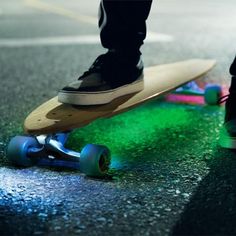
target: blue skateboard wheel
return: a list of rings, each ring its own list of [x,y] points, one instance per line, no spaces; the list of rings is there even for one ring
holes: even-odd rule
[[[7,151],[7,158],[15,165],[27,167],[34,165],[31,159],[28,155],[28,152],[29,148],[35,148],[39,147],[39,143],[38,142],[35,138],[28,136],[14,136],[16,137],[12,138],[8,146]]]
[[[210,84],[205,87],[204,98],[206,104],[211,105],[217,105],[222,94],[222,90],[221,86],[212,84]]]
[[[88,144],[82,149],[80,157],[80,171],[84,173],[89,176],[99,177],[103,176],[108,172],[110,163],[111,161],[111,155],[109,150],[107,147],[100,145]]]

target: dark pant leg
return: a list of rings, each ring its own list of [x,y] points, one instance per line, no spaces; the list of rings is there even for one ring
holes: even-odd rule
[[[236,55],[233,62],[231,65],[230,69],[230,73],[232,76],[236,76]]]
[[[235,94],[236,88],[236,55],[234,59],[234,60],[230,67],[230,70],[229,71],[232,76],[231,83],[229,90],[232,94],[233,91]]]
[[[141,47],[146,36],[146,20],[149,14],[152,2],[152,0],[101,0],[100,7],[100,18],[99,22],[101,42],[104,48],[126,51],[130,52],[135,51]]]

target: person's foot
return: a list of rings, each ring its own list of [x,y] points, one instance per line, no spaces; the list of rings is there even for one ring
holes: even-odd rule
[[[140,57],[141,53],[139,51],[131,55],[127,55],[126,53],[120,53],[113,51],[108,51],[107,53],[99,56],[88,70],[77,80],[72,82],[58,92],[58,102],[76,105],[92,105],[105,104],[110,102],[114,99],[125,95],[134,93],[138,92],[142,90],[144,86],[143,75],[143,65],[142,61]]]
[[[225,108],[225,119],[222,129],[221,127],[219,142],[220,146],[224,148],[232,149],[236,149],[236,111],[235,107],[236,103],[236,92],[230,91],[230,92],[226,101]]]

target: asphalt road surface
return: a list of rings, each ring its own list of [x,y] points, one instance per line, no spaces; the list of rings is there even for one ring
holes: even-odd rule
[[[0,235],[162,235],[236,235],[236,154],[232,151],[220,149],[217,142],[224,114],[224,107],[212,107],[200,105],[176,104],[163,101],[153,101],[136,109],[110,119],[99,120],[73,133],[67,146],[78,150],[87,143],[101,143],[110,147],[113,157],[110,176],[104,179],[88,178],[77,170],[34,167],[21,169],[14,167],[7,161],[5,151],[9,141],[12,137],[23,133],[22,124],[26,115],[38,105],[55,95],[60,88],[87,69],[97,55],[105,51],[99,43],[97,24],[98,0],[85,1],[81,0],[0,0],[0,158]],[[235,28],[236,16],[236,0],[221,1],[217,0],[160,0],[154,2],[148,22],[148,37],[142,49],[145,66],[167,63],[192,58],[213,58],[217,60],[217,65],[209,74],[208,81],[228,86],[230,79],[228,68],[235,54],[236,32]]]

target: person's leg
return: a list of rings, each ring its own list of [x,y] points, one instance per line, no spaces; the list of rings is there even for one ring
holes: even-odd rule
[[[236,55],[235,58],[231,66],[229,71],[232,77],[231,79],[231,83],[230,85],[228,98],[227,98],[225,106],[225,117],[224,124],[221,131],[220,135],[220,139],[219,142],[221,146],[225,148],[236,149]]]
[[[230,73],[235,79],[236,77],[236,55],[235,58],[230,68]]]
[[[101,0],[100,7],[100,17],[99,22],[101,42],[104,48],[108,49],[107,53],[99,56],[87,72],[76,81],[63,88],[58,94],[59,102],[81,105],[86,105],[105,104],[120,96],[132,93],[137,92],[143,89],[143,64],[140,57],[141,55],[140,48],[146,36],[146,20],[150,11],[152,0]]]
[[[110,71],[107,71],[110,77],[111,71],[116,71],[111,80],[112,84],[116,87],[133,81],[137,78],[136,71],[136,66],[140,60],[141,53],[140,49],[146,36],[146,20],[149,14],[152,2],[152,0],[102,0],[100,4],[100,17],[99,22],[101,42],[104,48],[106,48],[113,54],[112,59],[109,64]],[[139,74],[143,69],[143,65],[140,61],[141,67],[139,70]],[[117,62],[122,64],[117,68]],[[121,72],[117,74],[117,70]]]
[[[142,1],[138,0],[118,0],[114,1],[110,0],[102,0],[100,6],[100,18],[99,22],[101,42],[103,46],[108,49],[114,49],[120,51],[122,51],[127,54],[137,53],[139,50],[146,36],[146,20],[149,14],[152,2],[152,0],[146,0]]]
[[[227,122],[233,119],[236,119],[236,106],[235,108],[236,102],[236,67],[236,55],[234,59],[234,60],[230,67],[230,69],[229,71],[232,77],[231,80],[231,82],[229,90],[229,96],[226,102],[225,120],[225,122]]]

